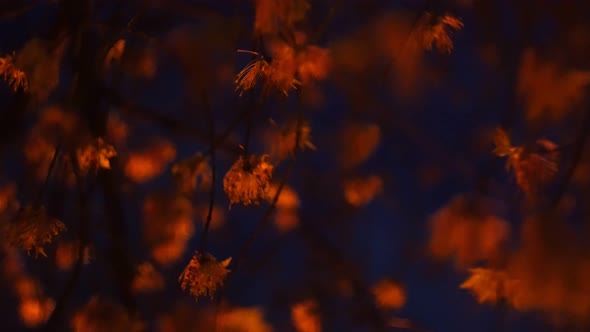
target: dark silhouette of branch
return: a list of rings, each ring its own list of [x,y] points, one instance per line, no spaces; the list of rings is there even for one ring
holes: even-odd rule
[[[53,172],[53,170],[61,152],[61,144],[58,144],[55,149],[52,159],[48,168],[47,174],[45,179],[40,190],[39,191],[38,196],[36,200],[33,205],[35,206],[39,206],[42,202],[44,196],[47,191],[49,184],[50,179]]]
[[[82,177],[77,159],[76,153],[72,150],[69,155],[78,190],[79,217],[78,226],[78,230],[79,244],[76,262],[68,280],[58,298],[54,309],[44,327],[44,331],[60,331],[60,323],[68,301],[70,300],[79,281],[83,269],[84,259],[84,250],[87,246],[89,242],[89,232],[90,216],[88,204],[88,194]]]
[[[210,106],[207,93],[205,90],[203,93],[203,102],[209,120],[210,132],[210,142],[211,144],[209,152],[211,160],[211,184],[209,202],[208,210],[206,220],[201,239],[199,246],[199,251],[202,252],[206,249],[206,241],[210,226],[214,206],[215,192],[216,169],[215,164],[215,125],[213,113]]]

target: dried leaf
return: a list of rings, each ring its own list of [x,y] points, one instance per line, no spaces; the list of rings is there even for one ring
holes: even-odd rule
[[[344,131],[341,139],[341,159],[342,165],[346,168],[351,168],[356,166],[368,159],[376,150],[381,137],[381,132],[379,126],[375,124],[364,125],[352,124],[344,129]]]
[[[164,288],[164,280],[163,276],[159,273],[151,263],[147,262],[140,264],[137,268],[136,274],[132,283],[131,287],[134,292],[149,292],[159,290]]]
[[[22,70],[18,69],[14,63],[14,54],[10,55],[7,55],[3,57],[0,57],[0,75],[2,75],[7,84],[12,87],[15,92],[20,89],[24,91],[28,91],[28,83],[26,75]]]
[[[126,41],[124,39],[120,39],[115,42],[115,43],[109,50],[104,60],[104,65],[105,69],[109,70],[113,62],[120,62],[122,57],[125,50]]]
[[[482,268],[473,268],[468,271],[472,274],[465,282],[460,285],[460,288],[469,289],[476,296],[479,303],[496,303],[504,297],[505,284],[509,279],[507,274],[502,271],[498,271]]]
[[[298,332],[321,332],[321,322],[317,312],[318,308],[317,303],[313,300],[307,300],[294,304],[291,308],[291,320]]]
[[[433,43],[440,52],[450,54],[453,48],[453,43],[449,35],[451,29],[458,30],[463,27],[463,23],[458,19],[450,15],[444,15],[435,18],[431,13],[426,13],[422,19],[422,26],[418,29],[422,32],[418,36],[422,38],[421,42],[425,50],[432,50]]]
[[[23,322],[28,328],[32,328],[37,327],[45,323],[50,316],[54,309],[55,305],[55,301],[51,298],[37,297],[30,297],[21,301],[19,304],[18,310],[20,318]]]
[[[514,153],[515,149],[512,147],[510,139],[507,133],[501,128],[497,128],[494,135],[494,141],[495,147],[492,153],[497,156],[502,157],[508,156]]]
[[[59,82],[60,65],[65,44],[54,45],[49,41],[33,38],[25,44],[21,50],[17,52],[15,60],[15,66],[24,72],[26,76],[28,84],[28,92],[38,100],[45,100],[56,87]]]
[[[376,302],[378,307],[384,309],[398,309],[404,306],[406,301],[406,295],[404,289],[398,284],[390,280],[383,279],[372,287],[372,292],[375,297]]]
[[[95,296],[74,314],[71,322],[71,326],[74,332],[100,332],[104,331],[121,332],[138,332],[146,330],[144,324],[136,318],[132,317],[122,305],[113,302],[107,299]]]
[[[272,328],[264,319],[263,311],[257,307],[244,307],[242,308],[234,308],[220,312],[217,321],[219,330],[222,332],[246,331],[267,332],[271,332]]]
[[[435,258],[444,259],[454,258],[457,269],[463,269],[476,262],[493,259],[498,256],[502,245],[506,243],[510,230],[509,223],[493,215],[487,202],[483,200],[477,200],[469,201],[465,196],[457,196],[446,205],[435,212],[430,219],[430,236],[429,251]]]
[[[566,70],[561,68],[556,64],[540,60],[534,50],[528,49],[522,54],[522,60],[519,72],[517,94],[527,102],[527,119],[533,123],[545,118],[555,121],[562,119],[569,111],[581,101],[584,95],[584,87],[590,83],[590,72],[586,71],[572,70]]]
[[[222,286],[229,271],[227,268],[231,261],[231,257],[219,262],[212,254],[196,252],[191,260],[178,279],[183,290],[187,290],[197,299],[202,296],[209,296],[212,300],[218,288]]]
[[[172,168],[172,173],[175,177],[180,191],[184,193],[190,193],[198,188],[202,191],[208,191],[212,183],[212,171],[207,158],[200,153],[198,153],[190,158],[177,162]]]
[[[176,157],[176,150],[173,144],[165,140],[158,140],[150,146],[140,151],[131,153],[129,156],[125,165],[125,175],[135,182],[140,183],[148,181],[161,174],[166,166]]]
[[[54,237],[58,235],[66,229],[65,225],[62,222],[47,215],[47,213],[44,207],[34,208],[31,206],[26,206],[23,210],[19,211],[18,215],[5,226],[4,235],[9,244],[20,248],[28,253],[34,251],[35,256],[41,255],[47,257],[43,247],[52,242]]]
[[[382,192],[383,188],[383,182],[379,176],[374,175],[364,178],[355,178],[344,181],[344,196],[347,202],[353,206],[358,207],[364,206],[371,202],[374,198]]]
[[[265,198],[269,189],[269,185],[272,178],[273,166],[267,162],[267,156],[259,157],[252,155],[248,158],[241,156],[232,166],[225,175],[223,183],[225,192],[230,200],[230,204],[241,203],[246,206],[253,204],[258,205],[261,200]]]
[[[110,163],[109,159],[117,155],[113,146],[105,143],[103,139],[99,137],[94,141],[86,145],[82,148],[78,148],[76,152],[78,161],[79,168],[82,174],[86,174],[90,171],[96,171],[99,169],[110,169]]]
[[[308,0],[255,0],[255,14],[254,29],[257,34],[276,34],[282,30],[280,29],[292,29],[294,24],[304,19],[306,13],[310,7]]]

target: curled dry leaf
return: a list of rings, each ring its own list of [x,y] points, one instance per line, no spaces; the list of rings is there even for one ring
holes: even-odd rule
[[[254,87],[258,80],[262,80],[264,89],[274,89],[287,95],[290,90],[295,90],[304,83],[306,85],[314,80],[324,80],[328,75],[331,64],[331,56],[330,51],[316,46],[300,44],[295,48],[281,39],[273,38],[268,41],[267,46],[272,60],[267,60],[261,55],[255,52],[248,52],[257,55],[257,58],[251,61],[243,70],[239,72],[235,80],[236,89],[241,95],[246,91],[250,90]],[[303,36],[299,40],[306,40]]]
[[[109,159],[117,155],[113,146],[105,143],[103,139],[100,137],[90,143],[76,150],[77,161],[81,173],[85,174],[91,171],[95,172],[99,169],[109,169],[111,168]]]
[[[272,178],[273,165],[268,162],[268,156],[259,157],[252,155],[249,157],[240,156],[238,160],[231,167],[226,174],[223,181],[224,190],[230,200],[230,204],[241,203],[246,206],[253,204],[258,205],[266,196],[269,189],[269,185]]]
[[[26,75],[24,72],[16,67],[14,61],[15,55],[11,54],[0,58],[0,73],[8,85],[12,87],[15,92],[19,90],[27,91],[28,87],[28,83]]]
[[[47,257],[44,247],[52,242],[54,237],[63,232],[66,228],[62,222],[47,215],[45,207],[35,208],[31,206],[25,206],[8,224],[4,225],[4,234],[6,241],[12,245],[21,249],[29,253],[33,251],[36,257],[40,254]]]
[[[512,146],[510,139],[505,131],[497,128],[494,138],[495,147],[492,153],[500,157],[508,157],[506,166],[508,170],[513,169],[517,183],[523,191],[529,194],[536,192],[537,190],[551,181],[558,171],[557,161],[559,156],[556,144],[546,139],[538,139],[533,147]]]
[[[449,15],[444,15],[436,17],[431,13],[426,13],[422,19],[421,25],[419,29],[420,32],[418,37],[421,38],[421,42],[425,50],[431,50],[435,46],[442,53],[450,54],[453,48],[453,42],[450,36],[452,30],[459,30],[463,27],[463,23],[456,17]]]
[[[204,253],[196,252],[178,279],[183,290],[186,290],[197,299],[202,296],[208,296],[212,299],[218,289],[222,286],[229,271],[227,268],[231,261],[231,257],[219,262],[215,257],[208,253]]]
[[[508,162],[508,167],[513,169],[518,184],[525,193],[533,193],[537,191],[552,180],[558,171],[557,158],[558,160],[557,145],[550,141],[542,139],[536,141],[536,151],[528,151],[523,148],[517,148],[514,153],[510,155]]]
[[[494,139],[494,143],[495,147],[493,151],[493,154],[500,157],[504,157],[512,155],[515,151],[515,147],[512,147],[511,141],[507,133],[501,128],[497,128],[495,131],[493,139]]]

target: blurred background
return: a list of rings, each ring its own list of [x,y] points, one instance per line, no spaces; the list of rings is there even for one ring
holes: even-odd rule
[[[249,1],[134,0],[130,1],[35,0],[0,3],[0,105],[0,182],[2,294],[0,301],[4,330],[95,331],[588,331],[590,261],[587,248],[590,169],[588,87],[590,80],[590,4],[586,1],[492,1],[488,0],[398,1],[253,0]]]

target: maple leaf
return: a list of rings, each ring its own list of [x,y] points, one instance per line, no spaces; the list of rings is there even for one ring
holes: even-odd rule
[[[420,30],[422,30],[422,44],[425,50],[432,50],[433,43],[439,51],[445,53],[450,54],[453,48],[453,43],[449,35],[451,30],[450,29],[458,30],[463,27],[463,23],[457,18],[450,15],[444,15],[436,18],[430,13],[426,13],[423,19],[424,25]]]
[[[503,285],[507,278],[507,273],[483,268],[474,268],[469,270],[471,276],[459,286],[463,289],[469,289],[476,296],[479,303],[484,303],[486,302],[495,303],[503,297]]]
[[[430,232],[429,251],[435,258],[444,259],[454,258],[456,268],[463,269],[476,262],[493,259],[498,256],[501,247],[508,238],[510,230],[509,225],[505,220],[501,219],[490,213],[491,202],[483,199],[471,200],[463,195],[457,195],[449,203],[436,211],[430,219]]]
[[[81,172],[84,174],[91,170],[106,169],[111,169],[109,159],[117,155],[113,146],[105,143],[103,139],[99,137],[91,143],[86,145],[82,148],[77,149],[77,154],[78,164]]]
[[[513,169],[518,184],[525,193],[533,193],[543,186],[550,182],[558,172],[558,167],[557,162],[558,154],[555,150],[557,149],[557,145],[549,140],[541,139],[536,141],[537,151],[531,151],[522,147],[517,147],[508,159],[508,169]]]
[[[515,152],[515,148],[512,147],[510,139],[507,133],[501,128],[496,128],[494,135],[494,141],[495,147],[493,151],[494,155],[501,157],[509,156]]]
[[[534,122],[546,117],[555,121],[562,119],[565,114],[582,100],[584,91],[584,87],[590,83],[590,71],[568,70],[561,68],[556,64],[539,60],[534,50],[528,48],[523,54],[520,68],[518,76],[517,94],[527,102],[527,120]]]

